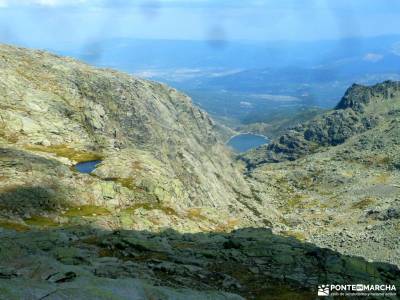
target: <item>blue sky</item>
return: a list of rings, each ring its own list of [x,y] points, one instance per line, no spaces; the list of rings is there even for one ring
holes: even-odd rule
[[[91,40],[119,37],[154,39],[178,39],[201,40],[217,39],[234,40],[308,40],[335,39],[350,37],[387,35],[400,33],[400,1],[396,0],[243,0],[190,0],[184,1],[172,0],[5,0],[0,0],[0,42],[13,41],[31,44],[82,43]]]

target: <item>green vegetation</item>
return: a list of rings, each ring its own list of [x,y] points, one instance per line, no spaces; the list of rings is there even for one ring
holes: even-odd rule
[[[289,231],[291,230],[282,232],[283,234],[283,235],[296,238],[297,240],[301,240],[302,241],[306,239],[306,237],[304,233],[299,231]]]
[[[60,225],[52,219],[47,217],[36,215],[35,216],[31,216],[30,218],[24,220],[25,223],[31,226],[44,227],[55,227]]]
[[[364,209],[369,206],[375,203],[376,201],[376,199],[372,197],[364,197],[363,199],[358,202],[353,204],[352,207],[352,208],[357,209]]]
[[[127,188],[133,191],[137,191],[141,189],[134,184],[134,179],[130,177],[128,178],[106,178],[106,181],[110,181],[115,182],[126,188]]]
[[[200,208],[191,208],[187,210],[187,214],[186,217],[193,220],[207,220],[207,216],[206,218],[202,213],[202,209]]]
[[[66,145],[57,145],[47,146],[33,145],[29,145],[25,147],[27,150],[36,151],[54,154],[58,156],[67,158],[73,161],[80,162],[99,160],[103,159],[102,155],[92,152],[88,152],[80,150],[73,149]]]
[[[131,190],[136,190],[137,188],[133,181],[133,178],[118,178],[114,180],[112,181],[114,181],[122,185],[122,186]]]
[[[2,228],[10,230],[14,230],[18,232],[22,232],[29,231],[29,227],[23,224],[9,221],[1,220],[0,221],[0,228]]]
[[[376,183],[381,184],[385,184],[389,182],[390,176],[389,174],[383,173],[375,177],[373,181]]]
[[[290,197],[287,202],[287,205],[289,209],[294,208],[302,208],[304,203],[304,200],[308,198],[304,195],[300,194],[295,194],[291,196]]]

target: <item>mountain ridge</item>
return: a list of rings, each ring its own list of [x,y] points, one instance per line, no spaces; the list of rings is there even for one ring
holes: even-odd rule
[[[349,125],[342,118],[361,124],[359,133],[347,135],[337,146],[319,147],[292,160],[282,158],[280,163],[257,164],[251,171],[246,169],[219,140],[216,126],[206,113],[193,105],[189,97],[165,85],[140,79],[112,70],[96,69],[70,58],[64,58],[44,52],[0,45],[0,292],[9,299],[39,298],[56,299],[131,299],[135,297],[145,299],[257,299],[270,296],[307,299],[316,295],[316,286],[322,282],[341,284],[348,281],[369,284],[400,284],[398,234],[400,215],[398,192],[400,154],[398,111],[372,100],[359,113],[350,108],[333,118]],[[81,174],[75,168],[76,162],[102,161],[91,174]],[[363,114],[380,114],[376,124],[368,129],[361,127]],[[330,125],[320,120],[313,128]],[[321,142],[331,142],[329,135]]]
[[[399,82],[388,81],[369,87],[352,85],[335,109],[288,130],[270,144],[248,152],[239,158],[248,163],[247,177],[256,198],[266,207],[277,212],[277,217],[270,220],[277,231],[287,232],[322,246],[328,247],[344,253],[366,257],[372,260],[386,261],[399,265],[398,259],[400,218],[399,194],[400,180],[400,142],[400,86]]]
[[[398,97],[400,93],[400,82],[388,81],[369,87],[355,84],[350,87],[335,108],[309,121],[290,128],[279,137],[272,141],[272,143],[250,151],[241,157],[252,168],[259,164],[289,160],[294,160],[308,154],[311,154],[321,150],[320,148],[338,145],[343,143],[349,138],[353,136],[364,132],[376,126],[382,117],[390,111],[391,107],[383,108],[383,111],[368,111],[367,108],[371,101],[379,102],[380,101],[390,103],[390,100]]]
[[[80,154],[84,159],[101,158],[102,162],[94,172],[92,177],[109,195],[104,197],[97,193],[91,195],[82,190],[80,181],[87,180],[68,170],[69,176],[60,178],[60,183],[65,184],[72,193],[75,188],[78,193],[72,198],[81,199],[77,205],[104,205],[108,202],[109,206],[114,209],[119,206],[123,208],[140,204],[144,201],[180,210],[199,207],[214,209],[220,207],[229,215],[231,210],[246,209],[237,199],[246,194],[246,183],[240,173],[240,166],[235,165],[229,152],[214,133],[215,123],[202,111],[192,105],[188,97],[165,85],[136,78],[111,70],[96,69],[69,58],[63,58],[43,52],[5,46],[0,46],[1,86],[0,137],[10,151],[17,151],[58,161],[67,166],[75,164]],[[37,178],[25,178],[21,171],[21,185],[40,186],[40,171],[45,165],[36,164]],[[229,209],[228,202],[238,202]],[[242,190],[240,195],[235,190]]]

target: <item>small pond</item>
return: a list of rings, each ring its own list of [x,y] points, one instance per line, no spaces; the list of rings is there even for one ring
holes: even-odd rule
[[[101,160],[96,160],[92,161],[82,162],[75,165],[74,168],[79,172],[88,174],[92,172],[96,169],[97,165],[101,163]]]
[[[247,133],[245,134],[240,134],[233,137],[227,142],[227,145],[234,149],[235,152],[241,153],[268,143],[269,141],[267,138],[261,135]]]

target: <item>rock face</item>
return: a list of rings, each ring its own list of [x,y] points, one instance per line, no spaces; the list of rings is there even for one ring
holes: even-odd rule
[[[192,105],[188,97],[165,85],[139,79],[111,70],[96,69],[76,61],[42,52],[0,45],[0,298],[11,299],[271,299],[314,299],[318,283],[400,284],[398,231],[400,210],[398,196],[400,164],[398,84],[389,82],[372,88],[351,87],[336,110],[292,130],[271,145],[267,151],[260,149],[254,152],[260,156],[246,156],[254,169],[245,173],[242,162],[235,162],[218,137],[225,135],[204,112]],[[81,174],[74,169],[76,162],[102,160],[92,174]],[[368,262],[365,258],[384,262]]]
[[[400,265],[400,242],[399,238],[400,220],[398,216],[400,201],[400,88],[399,82],[385,82],[371,87],[354,86],[350,88],[335,110],[302,125],[284,135],[266,149],[258,149],[248,155],[252,170],[248,172],[248,179],[255,196],[263,207],[276,211],[280,217],[271,220],[275,229],[298,237],[324,247],[328,247],[347,254],[362,256],[372,260],[385,261]],[[263,162],[279,161],[283,162],[259,164]]]
[[[392,81],[388,81],[369,87],[356,84],[354,84],[350,87],[336,107],[336,109],[345,109],[350,108],[355,111],[361,112],[365,111],[366,106],[368,106],[371,102],[384,101],[388,101],[393,98],[398,97],[400,90],[400,83]]]
[[[400,95],[400,83],[388,81],[371,87],[366,87],[358,85],[354,85],[350,87],[334,110],[329,112],[310,121],[290,129],[284,134],[276,139],[270,144],[259,148],[243,155],[242,159],[247,162],[248,166],[251,168],[264,163],[279,162],[289,160],[293,160],[318,151],[323,147],[335,146],[343,143],[352,136],[362,133],[376,126],[385,115],[391,110],[390,106],[393,99],[397,99]],[[380,109],[375,111],[376,106]]]
[[[349,280],[365,284],[381,284],[400,285],[400,271],[393,266],[382,263],[370,263],[361,258],[345,256],[328,249],[321,249],[310,244],[301,243],[295,239],[274,235],[268,229],[243,229],[229,233],[209,233],[181,234],[171,230],[164,231],[157,234],[140,231],[103,231],[90,228],[81,227],[59,230],[54,230],[22,233],[17,236],[9,233],[1,233],[0,257],[2,262],[0,270],[0,290],[2,297],[9,299],[167,299],[231,299],[311,299],[315,297],[317,285],[322,282],[333,284],[341,284]]]
[[[139,79],[111,70],[96,69],[72,59],[60,57],[44,52],[4,46],[0,46],[0,126],[2,193],[0,197],[8,209],[9,197],[22,198],[30,196],[32,190],[37,191],[48,205],[60,208],[77,205],[107,206],[110,210],[125,209],[145,203],[178,211],[198,207],[214,209],[217,215],[215,219],[229,219],[230,212],[247,209],[240,201],[249,192],[238,167],[231,159],[231,155],[219,141],[214,132],[215,124],[205,113],[193,105],[188,97],[165,85]],[[69,168],[73,163],[101,158],[100,165],[91,177],[79,175]],[[35,201],[23,201],[31,207],[25,214],[37,214],[42,206],[35,207]],[[171,216],[160,209],[159,213],[167,218]],[[197,227],[193,221],[191,226]]]

